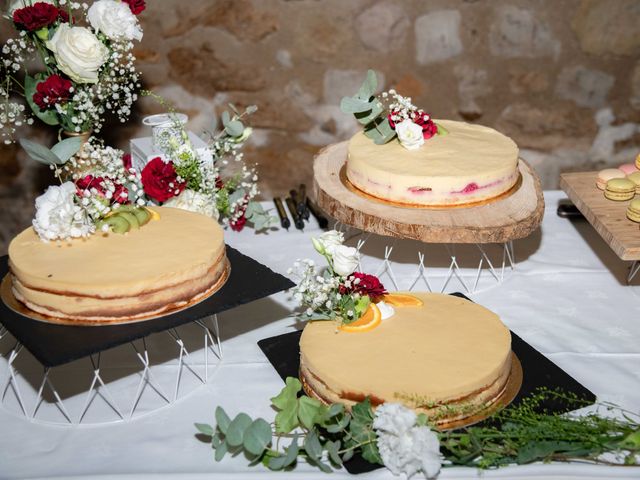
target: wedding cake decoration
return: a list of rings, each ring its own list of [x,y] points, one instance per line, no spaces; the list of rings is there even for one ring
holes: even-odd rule
[[[392,89],[376,96],[377,82],[374,72],[369,70],[366,80],[355,96],[342,98],[341,107],[345,113],[353,113],[364,129],[349,140],[347,148],[346,178],[357,190],[381,200],[403,206],[440,207],[467,205],[496,198],[510,191],[518,183],[518,147],[511,139],[488,127],[449,120],[435,120],[423,110],[413,105],[410,98],[405,98]]]

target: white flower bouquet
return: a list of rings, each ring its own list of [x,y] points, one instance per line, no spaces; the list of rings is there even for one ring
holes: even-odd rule
[[[90,5],[67,0],[14,0],[5,15],[14,25],[17,35],[6,42],[0,54],[0,138],[6,143],[12,143],[16,128],[25,123],[32,124],[34,116],[48,125],[57,126],[63,131],[73,133],[98,132],[103,125],[107,114],[111,112],[123,123],[128,119],[140,85],[139,75],[134,66],[135,57],[132,52],[135,41],[141,40],[142,32],[137,17],[145,8],[145,0],[97,0]],[[42,72],[33,75],[28,68],[35,58],[40,60]],[[24,105],[14,100],[16,95],[24,97],[29,108],[29,114]]]

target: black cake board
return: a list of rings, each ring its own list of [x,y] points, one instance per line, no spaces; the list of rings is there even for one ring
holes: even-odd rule
[[[7,307],[4,302],[0,302],[0,321],[13,336],[32,353],[35,358],[46,367],[58,366],[144,337],[189,323],[271,295],[295,286],[290,280],[227,245],[226,250],[230,266],[230,275],[223,287],[210,297],[186,309],[152,319],[127,324],[95,326],[74,326],[54,324],[31,319],[20,314]],[[8,257],[3,255],[0,259],[0,278],[4,278],[8,271]]]
[[[521,362],[523,373],[522,385],[511,405],[517,405],[523,400],[542,387],[552,390],[559,389],[567,393],[575,395],[577,399],[590,403],[595,402],[596,396],[567,373],[517,335],[511,331],[512,350]],[[260,340],[257,344],[283,380],[289,377],[299,378],[299,341],[303,331],[296,331]],[[356,455],[344,465],[347,471],[354,474],[367,472],[383,467],[380,465],[372,464],[363,459],[360,455]],[[564,413],[575,409],[570,404],[559,399],[545,401],[540,407],[550,413]],[[452,295],[472,301],[461,293],[453,293]],[[491,422],[490,417],[483,422]]]

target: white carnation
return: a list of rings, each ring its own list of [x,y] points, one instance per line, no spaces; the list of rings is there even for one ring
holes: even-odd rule
[[[90,30],[84,27],[71,27],[65,23],[61,23],[52,38],[45,45],[53,52],[59,68],[73,80],[79,83],[96,83],[98,79],[98,71],[109,57],[109,50]]]
[[[194,212],[210,217],[216,220],[219,218],[219,212],[213,198],[202,193],[189,189],[185,189],[181,194],[164,202],[163,206],[168,207],[177,208]]]
[[[384,403],[375,410],[375,417],[373,423],[374,429],[397,435],[402,435],[416,424],[417,416],[414,411],[398,403]]]
[[[99,0],[92,4],[87,13],[87,18],[92,27],[96,30],[101,32],[109,38],[113,40],[141,40],[143,35],[136,16],[131,11],[130,7],[124,2],[112,0]]]
[[[403,147],[409,150],[413,150],[417,149],[424,144],[424,138],[421,126],[415,123],[411,120],[407,119],[395,125],[395,129],[400,142]]]
[[[359,251],[355,248],[342,245],[337,246],[333,247],[331,254],[333,271],[338,275],[346,277],[353,273],[357,268],[359,261]]]
[[[74,202],[76,187],[72,182],[66,182],[59,186],[51,186],[40,196],[36,200],[36,214],[32,224],[37,234],[45,241],[81,237],[91,234],[94,230],[94,226],[83,209]]]

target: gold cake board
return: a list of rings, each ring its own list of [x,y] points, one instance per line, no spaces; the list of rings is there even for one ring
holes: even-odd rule
[[[469,416],[448,422],[442,422],[437,425],[436,429],[442,431],[456,429],[466,427],[480,422],[490,417],[510,404],[516,397],[522,385],[523,377],[523,371],[521,363],[516,354],[512,352],[511,359],[511,370],[504,389],[502,392],[491,404]],[[306,381],[301,372],[299,376],[303,387],[304,392],[310,397],[314,398],[327,405],[326,401],[314,391]]]
[[[314,189],[317,205],[338,221],[362,230],[386,236],[418,240],[427,243],[506,243],[529,235],[540,225],[544,211],[544,200],[539,179],[533,170],[524,160],[520,159],[518,165],[520,179],[511,190],[491,200],[452,207],[419,207],[388,202],[371,196],[359,190],[349,183],[343,170],[347,157],[348,141],[327,146],[319,152],[314,161]]]
[[[55,317],[43,314],[30,309],[16,298],[12,290],[11,281],[11,274],[9,273],[3,278],[0,287],[0,297],[6,306],[11,310],[23,316],[33,320],[54,324],[76,326],[92,326],[121,325],[145,321],[154,319],[182,311],[194,306],[210,297],[224,286],[229,277],[231,268],[228,258],[223,274],[214,285],[206,291],[196,297],[185,303],[179,304],[161,311],[149,314],[145,314],[132,317],[125,317],[114,319],[97,320]]]

